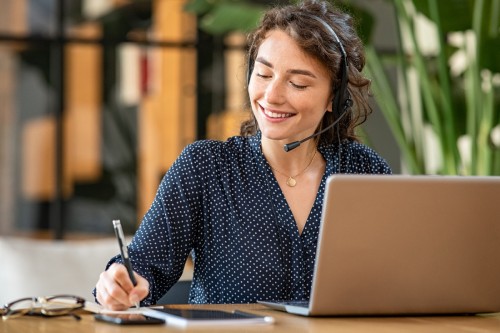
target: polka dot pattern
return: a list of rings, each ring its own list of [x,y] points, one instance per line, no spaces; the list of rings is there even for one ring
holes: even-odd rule
[[[195,264],[193,280],[189,299],[189,303],[252,303],[258,300],[299,299],[309,299],[326,179],[334,173],[387,174],[392,172],[386,162],[371,149],[361,144],[347,141],[341,144],[341,155],[337,145],[321,146],[317,148],[326,160],[326,169],[313,207],[302,234],[298,232],[292,213],[271,170],[260,149],[260,133],[250,138],[233,137],[224,142],[205,140],[199,141],[187,146],[163,178],[151,207],[145,216],[129,247],[133,268],[150,282],[150,295],[141,303],[146,306],[156,303],[180,277],[187,257],[192,254]],[[119,260],[118,256],[109,261],[108,265]]]

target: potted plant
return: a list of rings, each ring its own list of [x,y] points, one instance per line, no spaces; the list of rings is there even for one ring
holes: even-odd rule
[[[373,19],[366,11],[343,2],[360,20],[361,35],[365,37],[367,61],[366,71],[373,83],[372,87],[376,101],[380,106],[401,151],[405,172],[412,174],[500,175],[500,78],[500,64],[496,58],[500,51],[500,0],[456,0],[452,1],[418,0],[387,0],[393,4],[398,27],[399,49],[396,54],[389,56],[379,54],[369,38]],[[213,34],[222,34],[232,31],[248,31],[254,27],[268,2],[236,0],[190,0],[185,8],[201,16],[201,28]],[[386,71],[388,65],[396,68],[398,74],[396,87],[392,86]],[[422,36],[422,26],[427,26],[426,34]]]

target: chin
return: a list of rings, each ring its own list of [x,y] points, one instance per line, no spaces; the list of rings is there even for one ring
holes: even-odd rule
[[[282,133],[276,133],[276,131],[271,131],[264,129],[260,128],[261,134],[262,132],[262,137],[265,137],[266,139],[275,140],[282,140],[286,138]]]

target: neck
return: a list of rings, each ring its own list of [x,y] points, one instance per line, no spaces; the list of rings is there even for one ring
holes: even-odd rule
[[[294,175],[301,172],[309,163],[312,160],[313,156],[317,150],[316,143],[313,141],[306,142],[294,150],[287,152],[283,151],[283,143],[280,141],[266,140],[262,140],[261,145],[262,152],[266,159],[273,169],[278,170],[283,173],[290,175]]]

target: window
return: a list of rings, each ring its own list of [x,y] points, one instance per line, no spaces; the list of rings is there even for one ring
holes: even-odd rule
[[[112,233],[112,219],[120,219],[127,233],[133,231],[151,203],[161,178],[186,144],[195,140],[205,128],[199,124],[197,103],[198,59],[196,18],[183,11],[184,0],[159,1],[77,0],[72,1],[56,0],[0,0],[0,145],[0,234],[48,236],[58,238],[73,236],[95,236]],[[204,123],[210,112],[205,110],[201,119]]]

